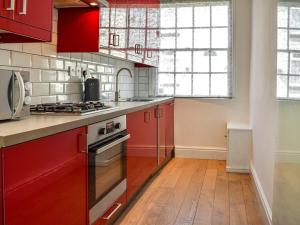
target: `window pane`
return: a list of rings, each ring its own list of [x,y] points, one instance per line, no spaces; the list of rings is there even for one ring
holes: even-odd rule
[[[175,49],[175,39],[176,33],[174,29],[168,29],[164,30],[160,30],[160,45],[161,49]]]
[[[191,51],[177,51],[176,54],[176,72],[191,72]]]
[[[211,54],[211,71],[214,72],[227,72],[228,62],[228,58],[227,51],[212,51]]]
[[[192,29],[178,29],[177,32],[177,48],[192,48]]]
[[[160,51],[159,60],[159,71],[164,72],[174,72],[174,52],[170,51]]]
[[[107,47],[108,47],[108,33],[109,29],[105,29],[104,28],[100,29],[100,40],[99,42],[100,46]]]
[[[207,51],[194,51],[194,55],[193,72],[209,72],[209,52]]]
[[[194,74],[193,77],[193,96],[209,96],[209,74]]]
[[[291,7],[290,10],[290,27],[293,28],[300,28],[300,8],[296,7]]]
[[[164,74],[160,73],[159,75],[158,73],[158,95],[162,96],[166,95],[169,96],[173,96],[174,94],[174,74]]]
[[[161,19],[160,17],[161,27],[164,28],[174,28],[175,26],[175,8],[161,8]]]
[[[277,73],[280,74],[287,74],[288,72],[288,53],[280,52],[278,52],[277,57]]]
[[[287,49],[287,37],[288,33],[286,29],[278,29],[278,49],[285,50]]]
[[[228,6],[212,6],[212,26],[228,26]]]
[[[109,27],[109,8],[101,8],[100,19],[101,28],[102,27]]]
[[[290,41],[289,46],[291,50],[300,50],[300,30],[290,30]]]
[[[287,82],[287,76],[277,76],[277,97],[284,98],[288,97],[287,96],[287,85],[288,87]]]
[[[201,6],[199,7],[195,7],[194,10],[194,26],[197,27],[210,27],[210,7],[208,6]]]
[[[194,32],[194,48],[210,48],[210,29],[203,28],[205,29],[195,29]]]
[[[176,74],[176,95],[179,96],[190,96],[192,94],[191,91],[191,74]]]
[[[300,75],[300,53],[290,53],[290,74]]]
[[[126,28],[127,24],[127,13],[125,8],[112,8],[111,11],[111,25],[109,26],[113,27],[122,28]]]
[[[159,49],[160,45],[160,40],[159,35],[160,37],[159,33],[161,33],[157,30],[148,30],[147,37],[147,47],[150,48],[155,49]]]
[[[139,44],[143,46],[144,48],[145,44],[145,30],[135,29],[130,29],[129,32],[129,47],[134,48],[136,44]]]
[[[180,7],[178,8],[177,9],[177,27],[192,27],[193,25],[193,8],[191,7]]]
[[[300,77],[298,76],[290,76],[289,81],[289,97],[294,98],[300,98]]]
[[[212,48],[228,48],[228,28],[213,28],[212,31]]]
[[[130,27],[134,27],[143,28],[146,26],[146,9],[142,8],[130,8]]]
[[[288,7],[278,7],[278,17],[277,19],[278,27],[287,27],[288,23]]]
[[[214,96],[228,96],[228,78],[227,74],[211,74],[211,95]]]
[[[148,8],[148,16],[147,27],[152,28],[159,28],[159,13],[160,13],[158,8]]]

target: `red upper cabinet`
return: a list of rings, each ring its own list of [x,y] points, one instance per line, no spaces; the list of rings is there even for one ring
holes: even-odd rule
[[[155,170],[157,166],[157,119],[155,115],[156,107],[153,107],[148,109],[132,113],[127,115],[127,130],[131,137],[128,141],[127,144],[126,161],[127,159],[127,198],[130,199],[142,186]]]
[[[53,6],[52,1],[47,0],[43,0],[42,2],[39,0],[20,0],[16,1],[16,7],[14,19],[15,21],[29,25],[34,27],[43,29],[44,30],[51,31],[52,25],[52,8]]]
[[[0,0],[0,30],[2,31],[0,35],[0,43],[17,43],[28,42],[51,41],[52,20],[52,16],[53,4],[52,0],[43,0],[42,2],[38,0]]]
[[[4,206],[5,220],[4,224],[9,225],[20,225],[24,224],[33,225],[88,225],[87,189],[87,155],[86,132],[84,127],[73,130],[2,149],[3,153],[3,170],[4,192]]]
[[[57,52],[99,52],[99,21],[100,11],[98,7],[92,8],[86,7],[88,8],[66,8],[58,9],[58,41]]]

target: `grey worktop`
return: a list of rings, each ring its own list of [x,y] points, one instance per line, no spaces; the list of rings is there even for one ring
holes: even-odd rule
[[[9,146],[44,137],[65,131],[88,125],[123,115],[133,112],[141,110],[160,104],[165,103],[172,100],[174,98],[158,98],[154,100],[149,102],[127,102],[109,103],[107,104],[117,108],[111,110],[87,115],[82,116],[66,115],[68,116],[44,115],[32,115],[28,117],[21,120],[0,122],[0,148]]]

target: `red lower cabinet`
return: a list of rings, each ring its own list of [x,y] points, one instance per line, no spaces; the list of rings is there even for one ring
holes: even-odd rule
[[[132,113],[127,115],[127,130],[131,137],[127,143],[127,150],[126,154],[127,160],[127,198],[128,200],[141,188],[144,183],[151,175],[157,167],[157,129],[156,106],[148,109]]]
[[[175,149],[174,142],[174,101],[171,102],[166,104],[166,155],[167,157],[171,157],[174,153],[174,147]]]
[[[26,224],[31,225],[88,225],[87,189],[87,159],[86,128],[81,128],[69,131],[50,136],[14,146],[3,148],[3,164],[4,198],[5,225],[22,225]]]

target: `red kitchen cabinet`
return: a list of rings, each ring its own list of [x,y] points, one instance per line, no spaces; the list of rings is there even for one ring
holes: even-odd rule
[[[32,225],[83,225],[88,224],[87,189],[87,155],[86,132],[86,128],[80,128],[54,135],[9,147],[3,149],[3,170],[4,192],[4,201],[5,225],[21,225],[25,224]]]
[[[126,154],[127,160],[127,199],[129,200],[142,186],[145,182],[153,173],[157,167],[157,129],[156,106],[148,109],[132,113],[127,115],[127,130],[131,137],[127,143],[127,150]]]
[[[158,153],[159,157],[158,162],[159,165],[163,164],[166,158],[166,135],[167,117],[166,113],[167,111],[167,105],[165,104],[163,104],[158,106],[156,113],[157,118],[159,118],[158,123]]]
[[[174,153],[174,147],[175,149],[174,142],[174,101],[171,102],[166,104],[166,155],[167,157],[171,157]]]
[[[0,199],[0,225],[3,225],[3,194],[2,196],[3,190],[3,181],[2,177],[3,179],[2,163],[2,149],[0,148],[0,173],[1,177],[0,182],[0,194],[1,192]]]
[[[2,31],[0,35],[0,43],[13,43],[32,42],[47,41],[51,41],[52,20],[52,16],[53,4],[52,0],[43,0],[42,4],[41,1],[37,0],[0,0],[0,30]]]

